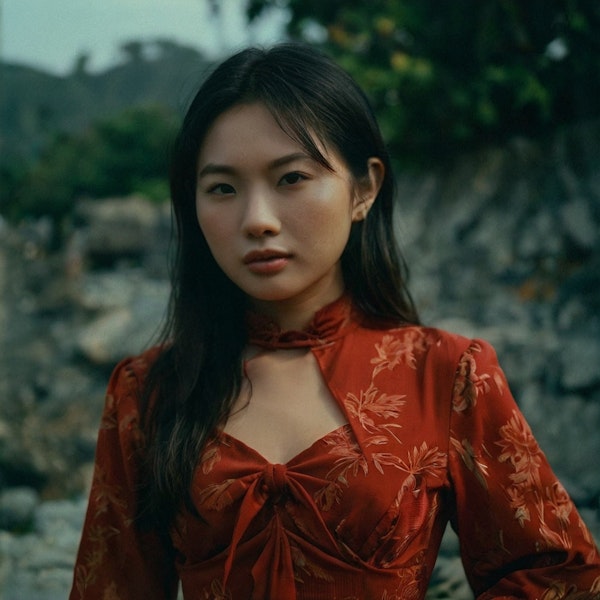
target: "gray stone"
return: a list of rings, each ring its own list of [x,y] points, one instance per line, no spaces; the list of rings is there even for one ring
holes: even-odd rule
[[[82,201],[77,208],[77,215],[87,226],[83,246],[87,255],[93,257],[102,257],[115,259],[121,256],[141,256],[151,247],[159,222],[160,213],[157,205],[139,196],[132,196],[127,198],[114,198],[99,200]]]
[[[579,331],[569,335],[565,335],[562,341],[562,348],[560,356],[561,362],[561,382],[566,390],[575,391],[600,385],[600,339],[596,336],[590,337],[589,332]]]
[[[37,509],[35,513],[35,527],[37,532],[46,537],[53,537],[53,539],[62,539],[61,536],[66,531],[65,544],[72,549],[72,537],[70,532],[74,531],[79,532],[83,524],[84,515],[87,504],[87,499],[83,497],[75,501],[63,500],[48,501],[41,504]]]
[[[573,241],[582,248],[587,249],[593,248],[598,238],[598,224],[596,223],[589,205],[584,198],[579,197],[572,200],[561,207],[561,215],[566,231]]]
[[[579,504],[586,505],[593,503],[600,489],[600,472],[597,467],[597,458],[600,454],[600,402],[586,400],[576,395],[555,397],[545,394],[542,386],[529,385],[521,396],[521,407],[532,429],[535,436],[553,468],[569,492]]]
[[[157,333],[163,321],[168,301],[169,287],[166,281],[140,280],[133,285],[129,283],[124,285],[132,286],[127,295],[128,299],[125,303],[117,305],[111,310],[106,310],[82,328],[78,336],[77,346],[79,351],[89,360],[95,364],[114,365],[125,356],[137,354],[150,344]],[[126,275],[121,275],[117,280],[123,281]]]
[[[23,530],[31,527],[35,509],[40,501],[39,495],[35,490],[25,487],[15,487],[6,489],[0,493],[0,529],[9,530]]]
[[[439,600],[451,598],[453,600],[472,600],[473,594],[467,582],[461,560],[457,555],[452,557],[440,557],[436,563],[428,591],[427,590],[426,600]]]
[[[87,502],[83,498],[76,501],[51,501],[40,504],[35,512],[34,531],[26,535],[13,535],[0,531],[0,599],[5,600],[64,600],[68,595],[73,580],[73,569]]]

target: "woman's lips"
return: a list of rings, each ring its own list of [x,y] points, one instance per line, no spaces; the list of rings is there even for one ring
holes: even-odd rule
[[[245,255],[243,260],[250,271],[256,274],[269,275],[277,273],[284,269],[288,263],[291,255],[283,252],[272,250],[265,250],[263,251],[253,251]]]

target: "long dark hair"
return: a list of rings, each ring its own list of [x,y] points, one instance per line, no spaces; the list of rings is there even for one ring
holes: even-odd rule
[[[217,427],[224,422],[240,390],[242,379],[242,353],[247,341],[244,324],[247,307],[245,296],[224,274],[214,260],[197,223],[195,204],[198,153],[209,128],[218,116],[237,104],[259,102],[266,106],[282,128],[316,160],[330,168],[319,148],[320,143],[337,150],[357,182],[368,175],[368,158],[378,157],[386,168],[381,190],[365,221],[354,223],[341,261],[345,285],[356,307],[372,320],[398,324],[418,322],[417,314],[406,287],[406,270],[393,231],[394,182],[390,160],[377,123],[365,95],[348,74],[327,57],[312,48],[297,44],[282,44],[267,50],[251,48],[240,52],[220,64],[203,83],[188,110],[172,153],[171,194],[177,229],[177,251],[174,263],[169,319],[164,332],[164,348],[149,371],[142,399],[142,423],[147,439],[147,480],[143,498],[143,511],[167,524],[182,503],[191,508],[190,485],[200,452]]]

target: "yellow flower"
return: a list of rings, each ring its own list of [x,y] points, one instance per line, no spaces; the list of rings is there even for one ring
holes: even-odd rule
[[[339,25],[332,25],[328,27],[328,33],[331,41],[341,46],[349,45],[350,38],[349,34]]]
[[[406,72],[410,67],[411,59],[405,52],[396,51],[391,55],[390,63],[393,69],[398,72]]]
[[[388,17],[380,17],[375,20],[374,26],[377,33],[382,36],[387,37],[393,33],[395,29],[395,24],[394,20]]]

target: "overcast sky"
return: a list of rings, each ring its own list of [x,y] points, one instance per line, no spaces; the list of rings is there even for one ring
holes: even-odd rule
[[[120,44],[135,39],[168,38],[204,51],[210,55],[228,52],[250,43],[269,43],[281,37],[285,15],[280,12],[271,15],[251,31],[247,28],[244,13],[245,0],[218,0],[224,15],[218,22],[211,18],[208,0],[0,0],[1,29],[0,50],[5,61],[31,65],[58,73],[65,73],[70,70],[77,56],[85,52],[91,56],[90,67],[96,71],[118,61]]]

